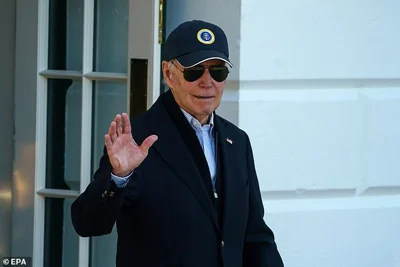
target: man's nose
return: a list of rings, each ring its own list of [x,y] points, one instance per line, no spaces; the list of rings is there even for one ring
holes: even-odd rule
[[[208,69],[206,68],[203,74],[200,78],[200,82],[201,82],[200,84],[204,86],[211,86],[212,84],[212,78]]]

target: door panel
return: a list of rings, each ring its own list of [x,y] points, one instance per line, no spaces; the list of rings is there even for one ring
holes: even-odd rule
[[[126,64],[128,48],[128,43],[129,5],[129,0],[98,0],[95,4],[95,28],[94,37],[95,41],[94,54],[94,71],[101,72],[127,73],[127,69],[128,65]]]
[[[96,82],[93,94],[94,111],[93,116],[94,123],[93,140],[93,171],[97,168],[104,144],[104,134],[108,129],[110,123],[117,113],[126,112],[133,116],[148,109],[159,94],[160,60],[160,46],[157,39],[158,35],[158,0],[123,0],[124,2],[113,0],[119,4],[108,3],[107,5],[115,7],[115,12],[111,13],[116,16],[118,12],[115,6],[125,6],[125,1],[129,1],[129,25],[123,17],[117,19],[110,16],[104,19],[110,22],[107,27],[114,27],[108,30],[113,32],[113,38],[108,39],[105,44],[98,40],[100,46],[109,43],[112,52],[108,49],[96,51],[96,57],[104,60],[103,65],[115,65],[113,72],[121,68],[121,61],[114,58],[115,53],[117,58],[123,54],[119,50],[127,51],[123,67],[128,70],[128,77],[127,84],[104,82]],[[104,267],[115,266],[115,260],[117,244],[117,238],[116,227],[114,226],[112,233],[105,236],[91,238],[91,267]],[[102,12],[110,15],[110,7]],[[106,53],[105,55],[99,54],[99,52]],[[99,4],[106,0],[100,0]],[[119,10],[125,15],[125,11]]]
[[[38,199],[35,203],[35,226],[37,230],[34,235],[34,266],[74,266],[85,267],[89,266],[104,267],[115,266],[117,239],[115,227],[110,235],[82,239],[76,234],[71,224],[70,207],[74,198],[86,188],[98,166],[104,145],[104,135],[108,130],[109,125],[117,113],[126,112],[130,113],[130,102],[135,103],[135,109],[145,111],[159,95],[160,87],[160,46],[158,42],[158,32],[159,0],[153,0],[63,0],[38,0],[39,7],[38,24],[39,30],[38,43],[41,56],[38,60],[39,72],[38,94],[37,111],[39,124],[38,131],[47,133],[38,135],[38,147],[43,149],[35,155],[46,155],[37,162],[36,173],[45,175],[35,175],[36,192]],[[131,72],[137,73],[131,67],[132,59],[139,59],[146,62],[139,79],[131,79]],[[42,104],[41,99],[46,99]]]

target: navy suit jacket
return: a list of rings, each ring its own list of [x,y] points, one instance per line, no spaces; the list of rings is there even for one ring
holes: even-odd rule
[[[202,150],[186,119],[173,99],[172,93],[168,91],[161,96],[148,111],[131,120],[133,137],[139,144],[148,136],[152,134],[158,135],[158,139],[151,148],[147,157],[134,172],[125,188],[120,188],[110,179],[111,167],[106,151],[101,159],[93,180],[86,189],[74,202],[71,209],[72,222],[77,233],[84,237],[109,234],[116,222],[118,235],[116,267],[282,267],[283,263],[274,240],[274,235],[263,219],[264,211],[249,138],[246,133],[216,114],[214,119],[217,144],[219,172],[217,177],[219,198],[215,199],[207,182],[207,167],[204,155],[200,156]]]

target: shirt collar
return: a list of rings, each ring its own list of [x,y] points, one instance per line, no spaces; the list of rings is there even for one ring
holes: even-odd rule
[[[184,114],[188,121],[191,125],[192,127],[197,124],[200,129],[202,127],[200,122],[195,118],[187,112],[184,109],[180,108]],[[204,126],[208,125],[210,128],[210,130],[212,130],[214,125],[214,115],[215,114],[211,113],[208,124],[204,125]]]

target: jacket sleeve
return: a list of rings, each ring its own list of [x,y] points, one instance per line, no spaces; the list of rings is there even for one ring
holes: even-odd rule
[[[140,179],[140,174],[137,170],[132,174],[126,187],[121,188],[117,186],[111,177],[111,172],[112,168],[105,147],[104,149],[104,153],[100,161],[99,167],[95,173],[93,179],[84,191],[73,203],[71,207],[71,217],[74,228],[78,235],[84,237],[105,235],[111,233],[113,227],[124,204],[129,200],[135,199],[137,196],[137,192],[136,187],[138,179]]]
[[[250,141],[246,133],[247,143],[247,162],[249,185],[249,211],[245,237],[243,256],[243,267],[283,267],[284,265],[276,244],[273,232],[266,224],[264,220],[264,210],[257,176],[255,168],[254,159]]]

